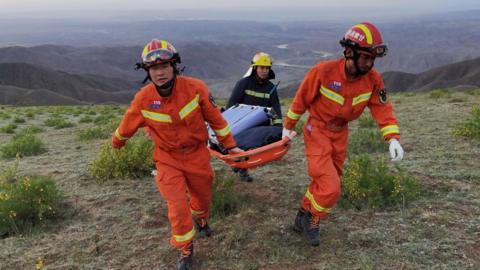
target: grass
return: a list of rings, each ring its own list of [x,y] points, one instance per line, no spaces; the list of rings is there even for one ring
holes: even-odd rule
[[[73,127],[74,125],[73,123],[57,115],[54,115],[48,119],[44,121],[45,126],[52,127],[53,127],[56,129],[60,129]]]
[[[470,117],[469,117],[465,120],[457,125],[453,132],[455,135],[467,137],[472,138],[479,140],[480,140],[480,106],[477,105],[472,107]]]
[[[17,164],[12,168],[8,168],[0,174],[0,237],[11,236],[15,234],[28,233],[35,227],[43,224],[57,217],[63,211],[59,208],[63,200],[63,196],[56,186],[55,182],[51,178],[37,175],[29,176],[20,176],[18,173],[18,166]]]
[[[5,144],[0,147],[0,153],[3,158],[13,158],[17,156],[23,157],[24,156],[32,156],[41,154],[45,152],[44,143],[39,138],[32,134],[24,133],[26,134],[20,134],[13,137],[10,142]]]
[[[451,135],[456,125],[471,116],[471,108],[480,102],[480,96],[469,95],[464,103],[452,103],[432,98],[426,92],[413,95],[391,95],[402,134],[401,142],[406,152],[401,168],[420,182],[427,191],[409,204],[383,209],[335,207],[330,217],[321,221],[321,245],[316,248],[309,246],[303,236],[292,231],[291,226],[301,198],[309,182],[302,138],[297,137],[285,159],[251,171],[253,183],[233,182],[234,191],[241,197],[235,210],[228,215],[213,216],[210,224],[215,233],[211,238],[195,240],[195,263],[196,269],[480,269],[480,263],[480,170],[478,165],[479,141],[467,137]],[[34,269],[40,257],[47,269],[171,269],[179,256],[168,244],[170,233],[165,200],[161,198],[151,176],[144,175],[98,181],[88,174],[89,165],[95,160],[104,140],[78,141],[75,135],[81,130],[94,127],[94,123],[82,123],[69,129],[46,129],[40,135],[49,151],[39,156],[22,157],[18,166],[29,175],[41,172],[52,176],[59,190],[65,193],[67,202],[73,206],[74,214],[46,229],[31,234],[0,239],[0,264],[2,269]],[[54,110],[49,107],[41,107],[29,124],[40,126]],[[88,115],[90,111],[100,115],[104,113],[103,106],[79,106]],[[357,120],[351,124],[351,136],[363,129]],[[388,159],[388,153],[384,148],[369,155]],[[216,172],[227,167],[217,160],[212,160]],[[2,145],[10,140],[11,135],[0,133],[0,141]],[[1,160],[0,168],[10,166],[15,160]],[[13,115],[22,108],[8,108],[8,114]],[[228,179],[231,172],[227,169],[223,175]],[[1,127],[11,120],[0,120]],[[81,117],[68,119],[77,121]]]
[[[110,141],[106,141],[100,150],[96,159],[94,160],[89,169],[90,174],[98,181],[107,181],[111,179],[124,179],[132,177],[137,177],[149,175],[153,168],[153,163],[151,160],[153,149],[153,143],[143,135],[138,135],[133,138],[128,140],[127,144],[121,149],[116,149],[112,148]]]
[[[0,127],[0,133],[4,133],[11,134],[15,133],[15,130],[17,127],[18,126],[12,123],[10,123],[4,126]]]

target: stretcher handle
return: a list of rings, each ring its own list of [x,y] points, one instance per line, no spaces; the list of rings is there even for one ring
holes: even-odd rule
[[[223,155],[219,153],[218,157],[222,159],[236,160],[240,161],[250,156],[264,152],[276,147],[280,145],[285,145],[290,143],[291,141],[297,134],[298,133],[294,132],[292,134],[292,139],[286,136],[281,140],[274,143],[270,144],[257,148],[239,153],[235,154],[231,154]]]

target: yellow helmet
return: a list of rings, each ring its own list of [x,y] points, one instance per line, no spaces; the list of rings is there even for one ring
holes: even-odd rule
[[[251,67],[260,66],[266,66],[271,67],[273,62],[273,61],[269,54],[263,52],[259,52],[254,55],[254,56],[251,63]]]

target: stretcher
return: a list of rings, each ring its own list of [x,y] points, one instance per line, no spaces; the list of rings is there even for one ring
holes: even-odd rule
[[[291,139],[285,136],[282,140],[257,148],[246,151],[236,154],[223,154],[209,147],[210,154],[221,160],[229,166],[238,168],[243,169],[253,169],[271,162],[280,159],[287,153],[291,146]]]
[[[288,151],[291,145],[290,143],[291,139],[286,137],[281,140],[256,148],[237,154],[226,154],[226,152],[219,144],[213,131],[209,128],[209,150],[211,155],[223,161],[229,166],[244,169],[252,169],[282,158]],[[272,116],[269,109],[265,107],[240,104],[238,104],[221,113],[222,115],[230,125],[232,133],[234,136],[245,130],[262,124],[270,120]]]

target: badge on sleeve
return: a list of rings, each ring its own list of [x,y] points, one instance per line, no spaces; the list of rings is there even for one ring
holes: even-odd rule
[[[386,104],[387,102],[387,94],[385,89],[381,89],[379,92],[379,102],[382,104]]]
[[[217,103],[216,105],[213,95],[212,97],[212,94],[209,94],[209,100],[211,104],[215,107],[217,107]]]

